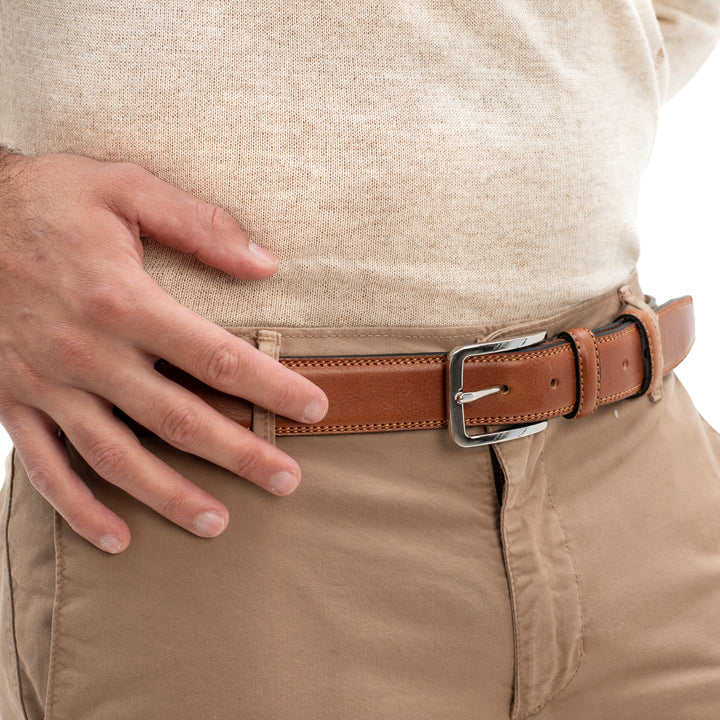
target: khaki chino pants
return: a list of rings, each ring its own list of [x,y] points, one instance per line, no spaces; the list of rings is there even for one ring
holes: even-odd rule
[[[94,475],[75,454],[73,463],[96,494],[130,523],[134,541],[119,557],[102,553],[75,535],[29,485],[19,458],[13,456],[2,495],[0,573],[0,717],[4,720],[184,720],[189,718],[275,720],[517,720],[528,717],[546,720],[705,720],[720,717],[720,437],[700,418],[679,381],[669,374],[659,403],[643,397],[609,405],[583,420],[553,419],[544,433],[488,448],[459,448],[443,430],[277,439],[279,445],[298,460],[305,476],[296,493],[280,499],[208,463],[182,453],[151,437],[142,440],[159,456],[228,505],[232,519],[226,532],[216,540],[193,537]],[[484,338],[492,328],[279,329],[283,354],[329,355],[443,351]],[[616,291],[550,319],[519,324],[510,334],[605,324],[621,307]]]

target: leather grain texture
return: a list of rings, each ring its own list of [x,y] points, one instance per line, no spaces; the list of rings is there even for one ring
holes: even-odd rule
[[[648,378],[647,341],[634,319],[626,318],[592,331],[576,328],[572,330],[582,349],[583,361],[582,384],[578,380],[575,343],[560,335],[528,349],[473,357],[466,361],[464,380],[466,391],[504,385],[504,391],[465,405],[466,425],[471,426],[517,424],[539,421],[572,414],[577,410],[577,417],[586,416],[600,406],[633,396],[652,385],[652,378]],[[278,416],[276,420],[276,435],[306,435],[429,429],[447,426],[446,391],[447,354],[412,354],[335,357],[288,357],[279,359],[281,363],[305,376],[328,394],[330,409],[322,422],[308,425]],[[656,309],[661,337],[664,374],[672,370],[689,352],[694,340],[694,321],[692,297],[686,296],[671,301]],[[252,406],[243,400],[210,388],[162,360],[156,367],[164,375],[191,390],[216,409],[245,427],[252,427]]]

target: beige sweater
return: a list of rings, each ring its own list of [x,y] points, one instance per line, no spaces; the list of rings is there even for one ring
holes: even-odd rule
[[[376,326],[476,324],[553,314],[622,282],[633,271],[638,254],[636,211],[639,181],[652,146],[659,105],[690,77],[710,51],[720,25],[720,0],[597,0],[380,0],[289,2],[282,0],[0,0],[0,142],[30,154],[65,152],[139,163],[164,179],[229,210],[256,241],[280,256],[281,268],[273,279],[257,282],[238,281],[150,240],[146,244],[146,270],[177,299],[213,320],[225,325]]]

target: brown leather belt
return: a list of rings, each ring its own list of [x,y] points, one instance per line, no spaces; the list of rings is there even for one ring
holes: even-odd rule
[[[468,359],[457,353],[454,364],[463,368],[462,387],[452,387],[448,371],[452,354],[330,357],[287,357],[279,362],[303,375],[323,389],[329,398],[329,412],[322,422],[308,425],[277,416],[275,433],[280,436],[360,433],[427,429],[447,427],[449,415],[461,409],[463,428],[454,432],[464,434],[464,426],[522,426],[562,416],[579,418],[589,415],[600,406],[648,392],[659,376],[675,368],[690,350],[694,340],[694,317],[691,297],[681,297],[653,310],[655,316],[628,306],[612,324],[593,330],[577,327],[528,347],[487,353],[486,345],[472,346]],[[157,366],[160,372],[194,392],[214,408],[246,427],[251,427],[252,406],[245,401],[210,388],[161,360]],[[486,354],[474,355],[472,347],[484,348]]]

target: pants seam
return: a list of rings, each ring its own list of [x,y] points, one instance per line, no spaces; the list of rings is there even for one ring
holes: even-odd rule
[[[51,648],[48,675],[48,681],[45,720],[51,720],[56,700],[56,685],[55,681],[57,649],[60,635],[59,627],[64,598],[63,594],[64,576],[63,534],[62,519],[59,514],[55,512],[55,545],[56,569],[55,606],[53,612],[51,636]]]
[[[520,641],[518,623],[517,619],[519,614],[516,602],[515,574],[513,568],[512,554],[505,548],[506,544],[503,540],[502,545],[510,590],[511,612],[513,628],[514,660],[514,686],[516,690],[520,687],[521,677]],[[503,500],[501,506],[501,537],[503,533],[502,526],[507,507],[506,498],[508,491],[508,483],[506,474],[503,492]]]
[[[15,623],[15,604],[13,588],[11,561],[9,546],[9,528],[13,502],[16,459],[16,452],[13,448],[11,456],[11,466],[10,475],[7,480],[10,484],[8,488],[8,506],[4,529],[5,555],[7,574],[8,591],[12,634],[12,646],[15,663],[15,676],[20,706],[24,719],[29,720],[24,700],[21,675]]]

